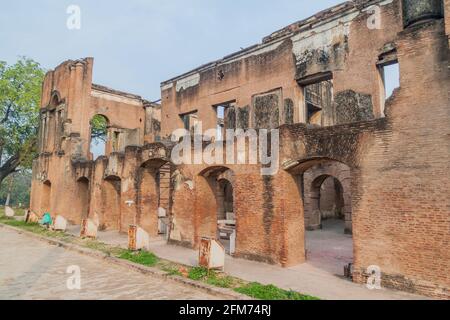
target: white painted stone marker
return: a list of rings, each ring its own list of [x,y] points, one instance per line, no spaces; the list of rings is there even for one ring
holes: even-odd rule
[[[10,218],[14,217],[15,213],[13,209],[11,207],[7,206],[5,208],[5,213],[6,217]]]
[[[67,227],[67,220],[63,217],[59,215],[58,215],[55,220],[54,225],[54,230],[59,231],[66,231]]]
[[[144,249],[149,249],[150,241],[150,237],[148,233],[146,231],[139,227],[131,225],[129,228],[128,237],[129,235],[128,243],[130,244],[128,245],[129,249],[134,251]]]
[[[149,249],[150,243],[150,238],[148,233],[141,228],[137,228],[136,246],[138,250],[143,249]]]
[[[81,232],[80,236],[94,239],[98,238],[97,237],[98,225],[93,221],[90,219],[85,219],[82,221]]]
[[[222,244],[215,239],[205,237],[201,239],[199,250],[199,266],[204,267],[208,269],[221,269],[223,272],[225,265],[225,249]]]

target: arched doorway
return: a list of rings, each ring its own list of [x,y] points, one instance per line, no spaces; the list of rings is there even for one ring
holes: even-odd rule
[[[345,230],[345,211],[344,190],[340,181],[335,177],[328,175],[321,175],[313,180],[309,189],[305,186],[309,193],[305,194],[310,198],[307,202],[309,206],[305,208],[305,220],[307,229],[312,230],[323,228],[323,223],[328,221],[335,220],[342,222],[342,230]],[[306,175],[306,182],[309,183],[308,178]]]
[[[101,197],[102,200],[101,217],[99,217],[99,230],[114,230],[122,232],[127,232],[127,230],[121,230],[121,179],[116,176],[110,176],[105,178],[102,184]]]
[[[217,211],[217,234],[218,239],[226,249],[227,253],[234,254],[236,245],[236,219],[234,211],[234,200],[233,187],[230,181],[226,179],[222,178],[217,181],[217,188],[216,192],[218,210]]]
[[[77,217],[79,217],[79,219],[78,223],[81,223],[82,220],[87,218],[89,213],[90,201],[90,190],[89,181],[86,177],[82,177],[77,180],[77,198],[78,202],[77,209]]]
[[[41,214],[46,213],[51,213],[51,194],[52,186],[51,182],[48,180],[43,183],[42,187],[41,200]]]
[[[218,197],[218,219],[225,220],[229,219],[230,215],[234,215],[234,200],[233,187],[230,181],[226,179],[220,179],[218,182],[217,199]]]
[[[351,179],[350,168],[343,163],[329,159],[316,159],[303,162],[290,171],[295,176],[302,197],[305,229],[305,241],[306,261],[313,266],[339,276],[344,276],[344,269],[353,263],[353,249],[351,205]]]
[[[171,166],[167,161],[160,159],[154,159],[144,163],[139,170],[140,183],[139,194],[139,211],[137,219],[137,224],[152,236],[163,236],[167,235],[169,226],[169,219],[171,207]]]
[[[109,122],[108,118],[102,115],[98,114],[91,119],[90,124],[90,152],[94,161],[99,157],[107,154],[107,142],[108,134]]]
[[[214,230],[216,239],[223,245],[227,254],[233,255],[236,251],[237,219],[235,214],[234,195],[234,175],[233,171],[225,167],[214,167],[206,170],[201,174],[206,181],[208,187],[202,195],[202,199],[199,199],[198,209],[205,216],[200,218],[204,225],[208,225],[203,230]],[[213,220],[212,213],[215,213]]]

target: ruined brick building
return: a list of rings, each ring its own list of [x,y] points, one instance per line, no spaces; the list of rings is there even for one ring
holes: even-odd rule
[[[377,265],[381,269],[383,286],[443,298],[450,298],[450,120],[449,85],[450,0],[358,0],[344,3],[273,33],[258,44],[161,83],[161,104],[151,103],[138,96],[109,89],[92,83],[93,58],[65,62],[46,75],[42,98],[39,157],[34,161],[31,207],[37,213],[49,212],[62,215],[76,225],[86,218],[96,220],[100,229],[127,232],[129,225],[139,225],[153,237],[166,233],[171,243],[196,248],[201,237],[219,237],[228,247],[228,252],[235,256],[289,267],[307,262],[306,237],[307,232],[321,232],[326,220],[337,219],[352,242],[353,281],[366,282],[368,266]],[[274,175],[262,176],[260,165],[239,165],[175,164],[170,160],[174,144],[169,137],[178,128],[193,129],[200,120],[204,129],[280,128],[279,171]],[[100,114],[108,121],[108,136],[104,156],[94,159],[91,150],[91,118]],[[384,69],[395,64],[399,66],[400,86],[387,100]]]

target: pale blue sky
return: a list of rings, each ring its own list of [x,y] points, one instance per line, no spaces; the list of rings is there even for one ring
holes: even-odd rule
[[[0,59],[12,63],[22,54],[39,61],[45,68],[51,69],[66,59],[75,59],[90,56],[95,57],[94,82],[140,95],[150,100],[157,100],[160,96],[160,82],[203,64],[219,58],[261,41],[263,37],[293,22],[311,16],[319,11],[344,1],[338,0],[244,0],[240,1],[210,0],[98,0],[94,1],[82,0],[35,0],[3,1],[0,13]],[[70,4],[81,6],[81,30],[68,30],[66,26],[67,15],[66,10]]]

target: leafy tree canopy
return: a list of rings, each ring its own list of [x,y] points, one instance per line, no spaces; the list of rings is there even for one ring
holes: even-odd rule
[[[90,123],[91,123],[91,138],[93,142],[94,140],[97,144],[100,142],[106,142],[107,137],[108,121],[104,116],[100,115],[95,115],[92,119]]]
[[[38,63],[22,56],[14,65],[8,66],[6,62],[0,61],[0,185],[5,177],[14,172],[19,168],[30,168],[32,160],[36,154],[37,137],[39,118],[39,112],[42,84],[45,72]]]

